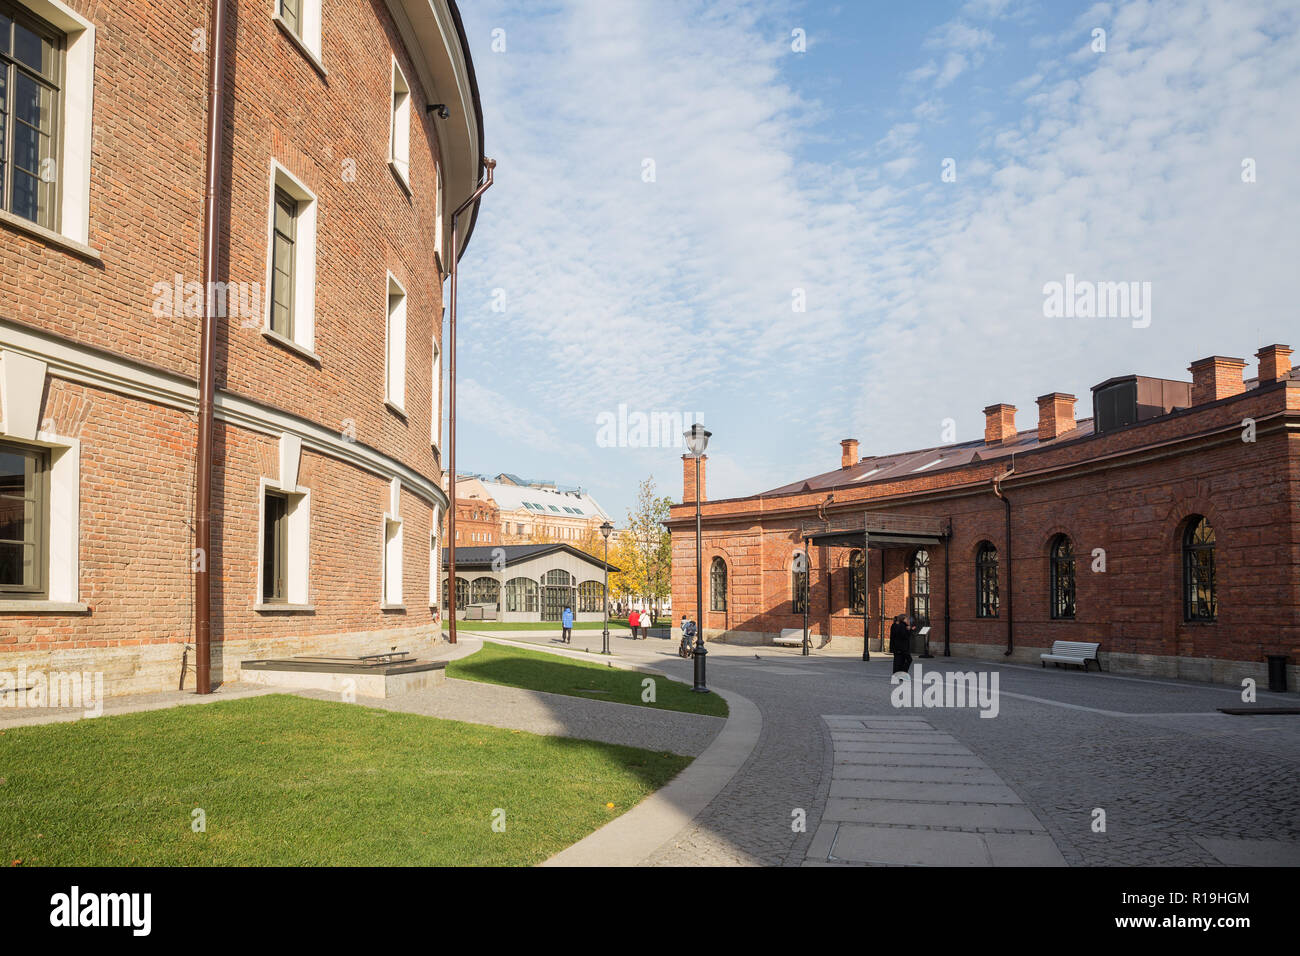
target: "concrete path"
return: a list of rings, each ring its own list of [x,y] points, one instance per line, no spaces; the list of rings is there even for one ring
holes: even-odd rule
[[[580,738],[690,756],[702,754],[727,722],[721,718],[529,690],[472,681],[449,679],[432,689],[385,699],[357,698],[360,705],[523,731],[536,734]],[[321,691],[302,691],[299,695],[329,700],[337,700],[339,695]]]
[[[823,716],[833,743],[833,763],[828,798],[803,865],[852,864],[954,866],[1064,866],[1066,862],[1041,823],[1007,784],[968,748],[919,717],[843,716]]]

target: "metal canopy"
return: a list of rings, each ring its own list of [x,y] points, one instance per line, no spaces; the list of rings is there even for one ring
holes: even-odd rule
[[[870,546],[874,549],[882,550],[894,548],[912,548],[921,546],[942,544],[946,536],[938,535],[900,535],[882,532],[866,532],[869,536]],[[811,543],[821,546],[861,548],[864,532],[860,530],[855,532],[833,531],[804,535]]]
[[[865,534],[872,547],[879,549],[902,548],[942,544],[951,534],[947,519],[923,516],[866,513],[857,515],[849,515],[824,521],[806,521],[801,524],[800,537],[824,546],[861,547]]]

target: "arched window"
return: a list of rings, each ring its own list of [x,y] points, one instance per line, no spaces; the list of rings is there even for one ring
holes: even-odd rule
[[[470,588],[470,603],[477,604],[495,604],[499,601],[500,593],[500,583],[494,578],[484,576],[474,579]]]
[[[579,594],[578,611],[583,613],[592,612],[598,613],[602,610],[603,596],[603,587],[601,581],[583,581],[579,586]]]
[[[985,540],[979,546],[976,558],[976,606],[977,618],[992,618],[998,616],[999,602],[998,577],[998,558],[996,546]]]
[[[909,611],[921,626],[930,624],[930,560],[928,550],[919,548],[912,556],[909,565],[909,596],[908,605]]]
[[[1215,531],[1204,516],[1193,516],[1188,522],[1183,538],[1184,602],[1184,616],[1186,621],[1211,621],[1216,619],[1217,610],[1215,554]]]
[[[573,583],[573,577],[567,572],[560,569],[553,569],[545,573],[543,580],[543,584],[547,586],[556,586],[571,587]]]
[[[713,557],[710,568],[710,610],[722,612],[727,611],[727,568],[724,560],[720,557]]]
[[[801,551],[795,553],[792,565],[792,612],[796,614],[804,614],[808,609],[808,557]]]
[[[538,583],[530,578],[518,577],[507,581],[505,587],[505,611],[516,612],[535,613],[538,609]]]
[[[849,582],[848,587],[849,607],[852,614],[863,614],[865,610],[866,584],[866,564],[862,550],[855,550],[850,553],[849,566]]]
[[[1051,618],[1059,620],[1070,620],[1076,618],[1075,573],[1076,564],[1072,545],[1068,536],[1060,534],[1053,539],[1050,549],[1050,584]]]
[[[469,602],[469,584],[465,579],[457,577],[456,582],[456,607],[460,609],[466,606]],[[448,605],[448,581],[444,578],[442,595],[444,607]]]

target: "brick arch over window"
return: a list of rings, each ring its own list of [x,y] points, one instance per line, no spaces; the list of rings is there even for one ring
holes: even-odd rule
[[[724,613],[728,610],[728,587],[729,567],[725,558],[721,554],[716,554],[710,559],[708,577],[709,611]]]
[[[1177,498],[1167,512],[1156,540],[1160,547],[1160,597],[1167,634],[1182,626],[1200,627],[1211,626],[1222,618],[1234,568],[1226,556],[1231,535],[1226,518],[1212,500],[1200,495]],[[1184,561],[1183,550],[1184,536],[1191,520],[1204,517],[1215,531],[1215,566],[1217,617],[1212,621],[1189,622],[1184,619]]]
[[[983,619],[993,619],[999,616],[1001,609],[1002,580],[1004,575],[1005,555],[1001,553],[994,540],[985,537],[976,543],[973,553],[974,578],[972,582],[975,590],[975,617]]]
[[[1047,564],[1048,570],[1047,595],[1049,606],[1049,616],[1052,620],[1067,621],[1075,620],[1077,613],[1077,573],[1079,557],[1076,541],[1067,532],[1059,532],[1052,535],[1047,544]]]
[[[795,614],[803,614],[805,606],[803,602],[808,601],[810,610],[810,572],[811,562],[810,556],[811,548],[807,553],[800,547],[794,549],[784,562],[784,567],[791,610]],[[800,573],[797,569],[797,563],[801,555],[805,557],[802,573],[802,583]]]

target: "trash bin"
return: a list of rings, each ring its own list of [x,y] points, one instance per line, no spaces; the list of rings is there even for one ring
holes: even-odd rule
[[[1268,689],[1273,692],[1287,692],[1287,655],[1266,655],[1268,671]]]

